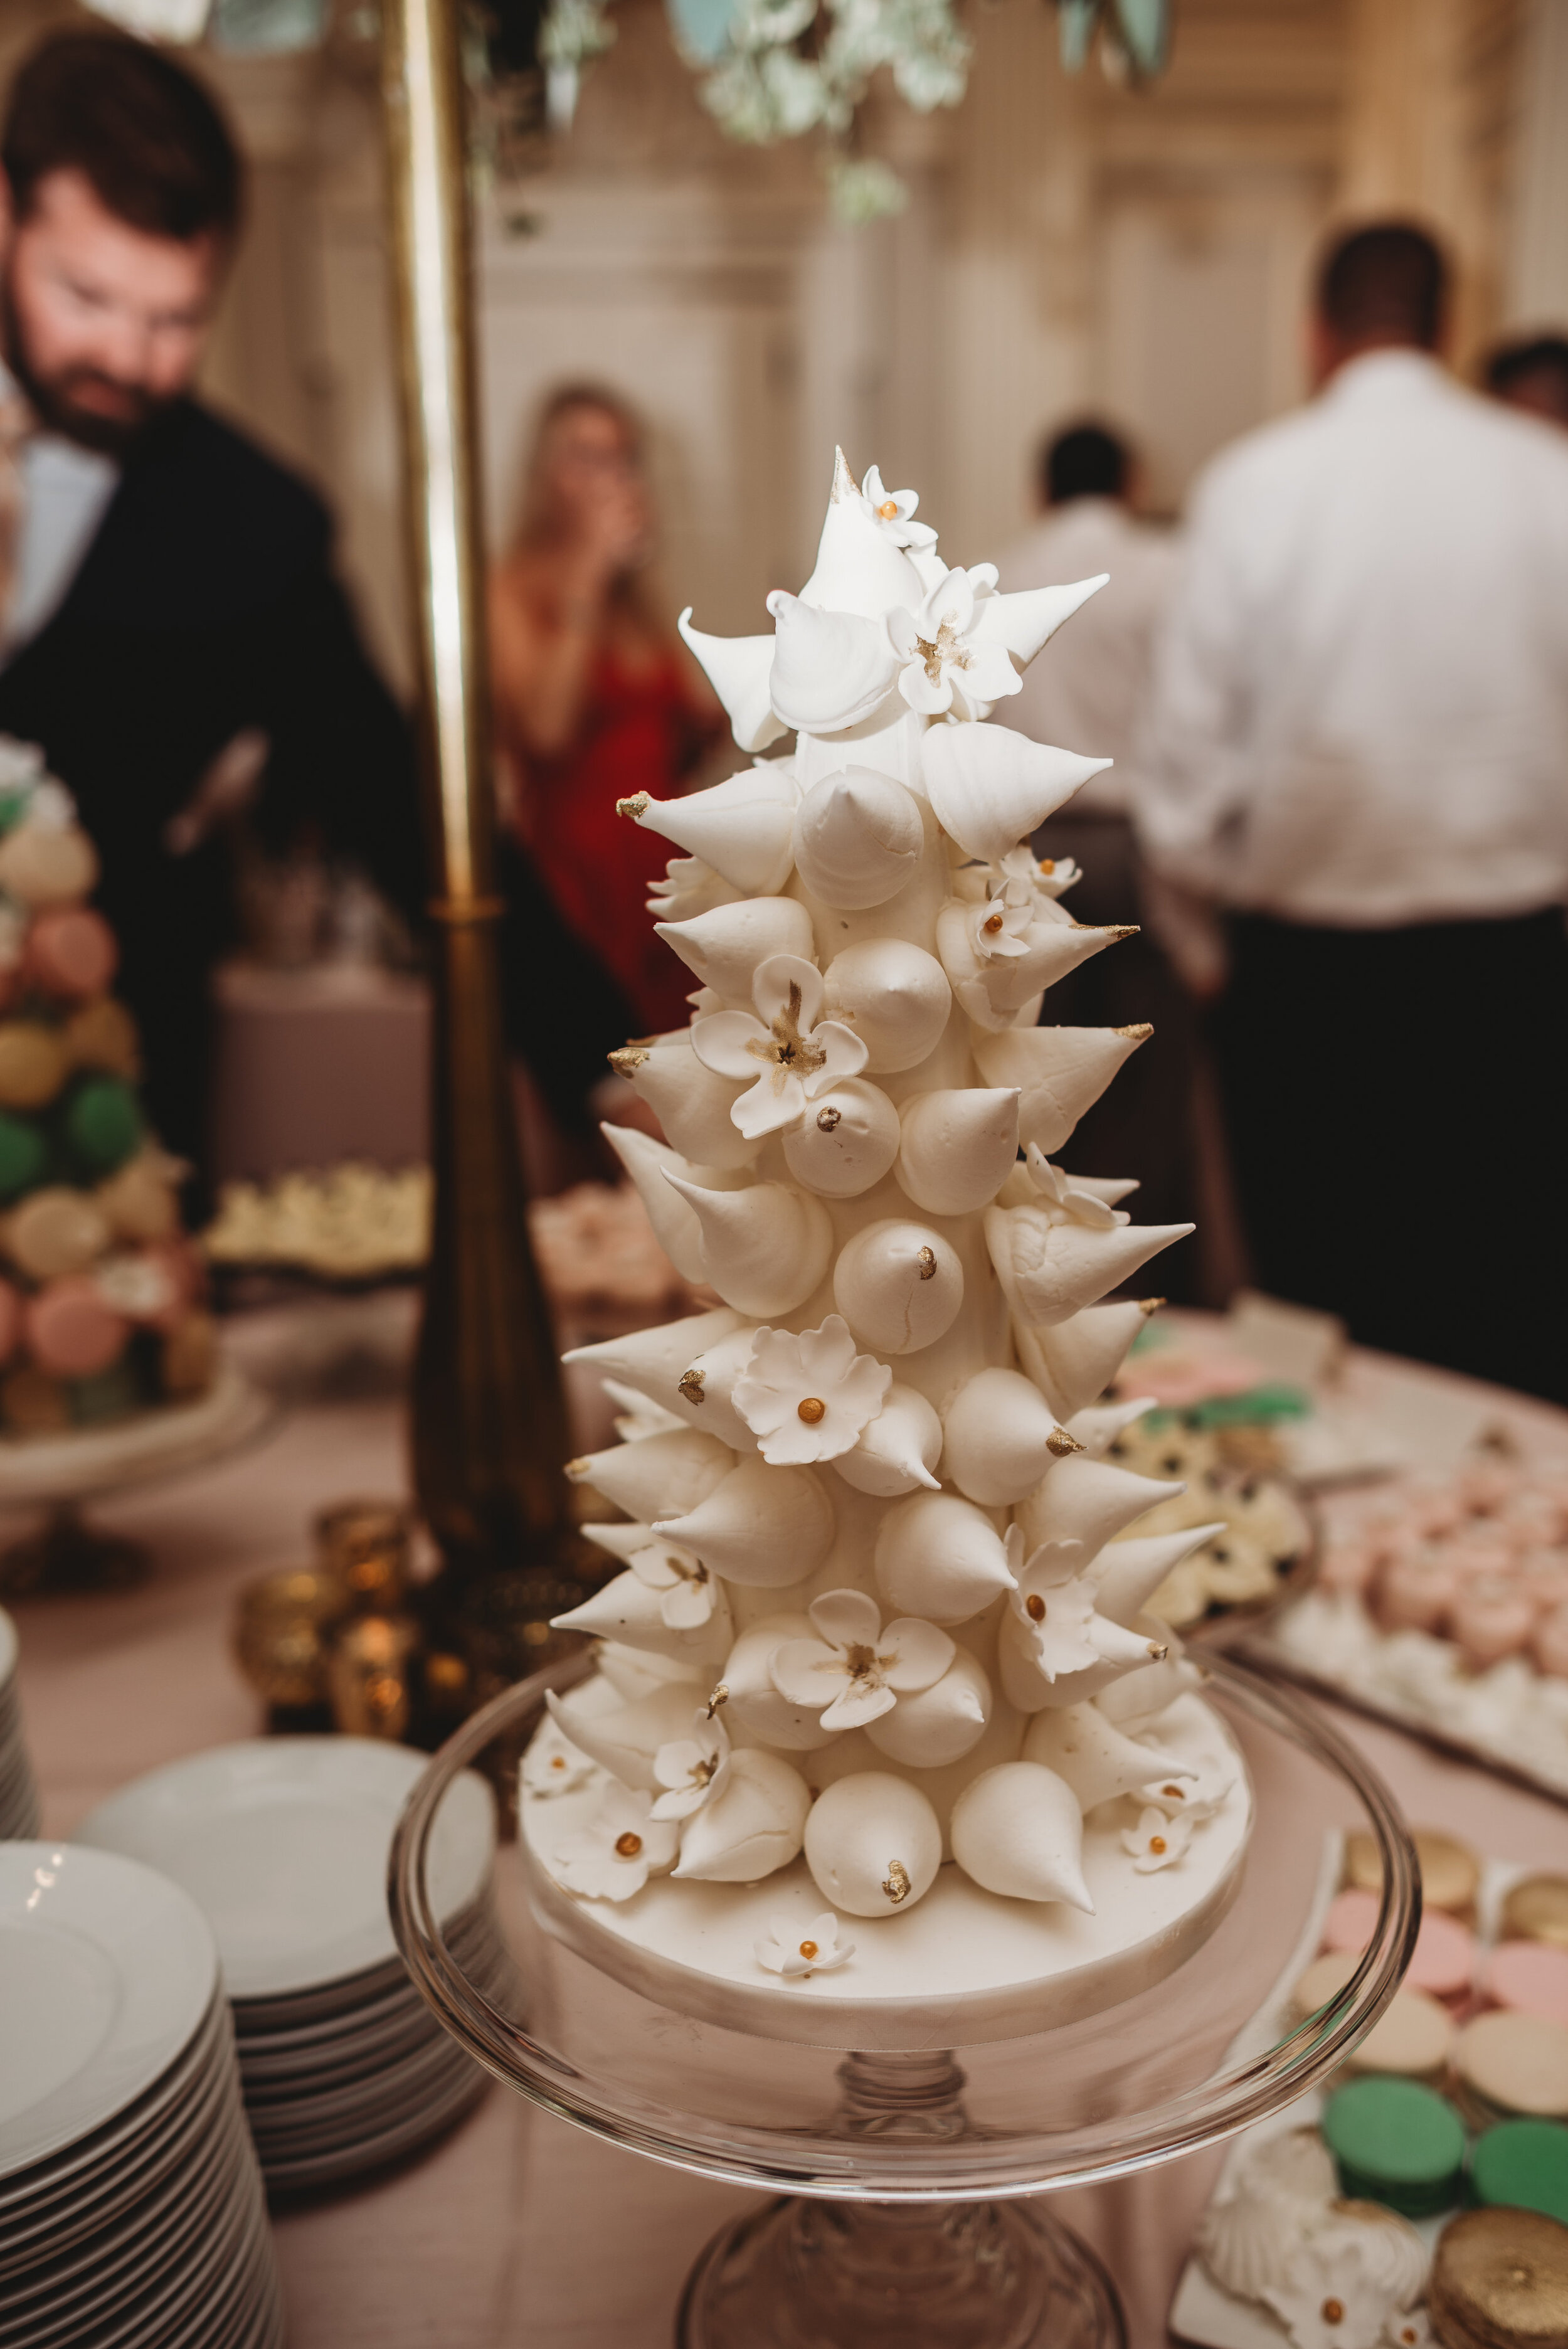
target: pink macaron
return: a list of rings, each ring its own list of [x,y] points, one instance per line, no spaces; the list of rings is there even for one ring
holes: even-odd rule
[[[68,1275],[50,1283],[28,1300],[24,1311],[27,1348],[37,1367],[57,1376],[70,1378],[92,1377],[109,1368],[122,1353],[130,1331],[128,1321],[106,1303],[95,1280],[85,1275]]]
[[[1484,1989],[1497,2005],[1568,2024],[1568,1950],[1543,1943],[1517,1940],[1501,1944],[1491,1954],[1485,1967]]]
[[[1476,1944],[1470,1930],[1441,1911],[1429,1910],[1423,1917],[1406,1982],[1449,2002],[1469,1994],[1474,1971]],[[1337,1894],[1325,1920],[1322,1940],[1325,1950],[1362,1951],[1374,1938],[1380,1903],[1377,1893],[1353,1887]]]
[[[32,981],[46,993],[81,1001],[104,993],[118,967],[118,947],[114,934],[100,914],[87,906],[67,906],[45,911],[36,916],[26,939],[26,968]]]

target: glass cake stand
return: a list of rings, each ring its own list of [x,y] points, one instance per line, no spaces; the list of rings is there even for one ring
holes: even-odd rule
[[[1125,2333],[1114,2288],[1091,2252],[1034,2197],[1149,2168],[1222,2139],[1285,2106],[1329,2075],[1388,2004],[1411,1954],[1421,1906],[1416,1853],[1382,1781],[1308,1702],[1213,1655],[1203,1660],[1206,1691],[1246,1754],[1257,1816],[1239,1896],[1200,1952],[1161,1983],[1097,2016],[1026,2038],[917,2054],[841,2051],[748,2035],[656,2006],[558,1941],[528,1898],[524,1857],[515,1838],[501,1852],[511,1983],[485,1996],[447,1945],[428,1878],[433,1826],[459,1772],[477,1766],[515,1804],[516,1760],[541,1717],[546,1688],[564,1689],[591,1668],[574,1657],[523,1681],[474,1716],[436,1755],[412,1793],[393,1845],[388,1889],[396,1935],[417,1985],[446,2027],[496,2076],[550,2113],[651,2158],[776,2198],[714,2239],[689,2276],[676,2324],[681,2349],[1124,2349]],[[1303,1931],[1321,1899],[1330,1831],[1369,1833],[1382,1859],[1383,1891],[1372,1945],[1341,1993],[1298,2028],[1237,2034],[1290,1982]]]

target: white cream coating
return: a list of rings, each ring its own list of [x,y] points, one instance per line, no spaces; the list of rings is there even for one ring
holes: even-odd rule
[[[717,1289],[725,1309],[576,1352],[670,1419],[575,1468],[634,1520],[594,1534],[626,1570],[566,1620],[701,1680],[736,1743],[722,1786],[689,1812],[675,1881],[715,1873],[711,1847],[744,1752],[769,1753],[810,1789],[804,1847],[822,1900],[856,1916],[903,1915],[921,1893],[872,1895],[870,1844],[917,1794],[918,1847],[971,1855],[978,1882],[1021,1902],[1072,1906],[1084,1788],[1121,1768],[1140,1788],[1176,1764],[1156,1743],[1128,1758],[1137,1728],[1186,1684],[1146,1680],[1166,1648],[1139,1614],[1160,1577],[1150,1556],[1107,1558],[1107,1545],[1173,1490],[1097,1459],[1130,1413],[1092,1408],[1142,1322],[1140,1309],[1099,1300],[1186,1226],[1136,1227],[1118,1204],[1132,1185],[1073,1179],[1049,1158],[1148,1030],[1036,1030],[1041,991],[1127,930],[1082,928],[1058,898],[1072,874],[1042,872],[1020,841],[1105,762],[1041,747],[987,719],[1032,654],[1099,583],[1002,596],[987,564],[959,571],[885,534],[840,460],[816,570],[800,595],[770,596],[775,635],[723,644],[682,626],[730,711],[742,749],[764,748],[775,723],[798,730],[794,751],[668,806],[637,797],[624,812],[676,845],[659,930],[700,982],[694,1030],[626,1047],[616,1064],[666,1121],[667,1146],[623,1129],[610,1135],[678,1270]],[[1084,1713],[1125,1676],[1145,1682],[1130,1716],[1062,1745],[1071,1774],[1053,1770],[1030,1722]],[[826,1637],[849,1709],[803,1703]],[[840,1619],[874,1599],[866,1631],[828,1638],[830,1593]]]

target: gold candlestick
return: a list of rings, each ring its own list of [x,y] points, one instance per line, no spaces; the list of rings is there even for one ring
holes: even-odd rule
[[[423,762],[436,927],[432,1088],[434,1222],[412,1395],[414,1482],[419,1506],[444,1557],[437,1610],[475,1658],[477,1696],[540,1660],[551,1644],[545,1617],[571,1601],[574,1538],[562,1464],[570,1444],[550,1318],[530,1246],[500,990],[493,804],[489,761],[464,109],[457,0],[384,0],[383,79],[411,569],[418,610]]]

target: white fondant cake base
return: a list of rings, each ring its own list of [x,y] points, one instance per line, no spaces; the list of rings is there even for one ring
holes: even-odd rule
[[[1213,1932],[1238,1890],[1253,1810],[1244,1761],[1217,1714],[1198,1696],[1183,1695],[1159,1719],[1159,1746],[1199,1764],[1227,1755],[1237,1775],[1215,1816],[1197,1826],[1180,1862],[1140,1875],[1120,1841],[1137,1811],[1118,1800],[1086,1819],[1082,1863],[1096,1914],[987,1894],[949,1861],[924,1899],[902,1917],[840,1917],[841,1935],[855,1944],[854,1956],[837,1970],[784,1980],[764,1971],[754,1953],[775,1915],[799,1920],[801,1930],[827,1907],[802,1858],[751,1886],[651,1880],[627,1902],[579,1899],[559,1887],[538,1855],[590,1816],[599,1799],[599,1785],[521,1799],[521,1827],[534,1908],[551,1932],[605,1972],[656,2003],[734,2030],[801,2044],[871,2051],[946,2047],[1023,2036],[1094,2015],[1154,1985],[1183,1964]]]

